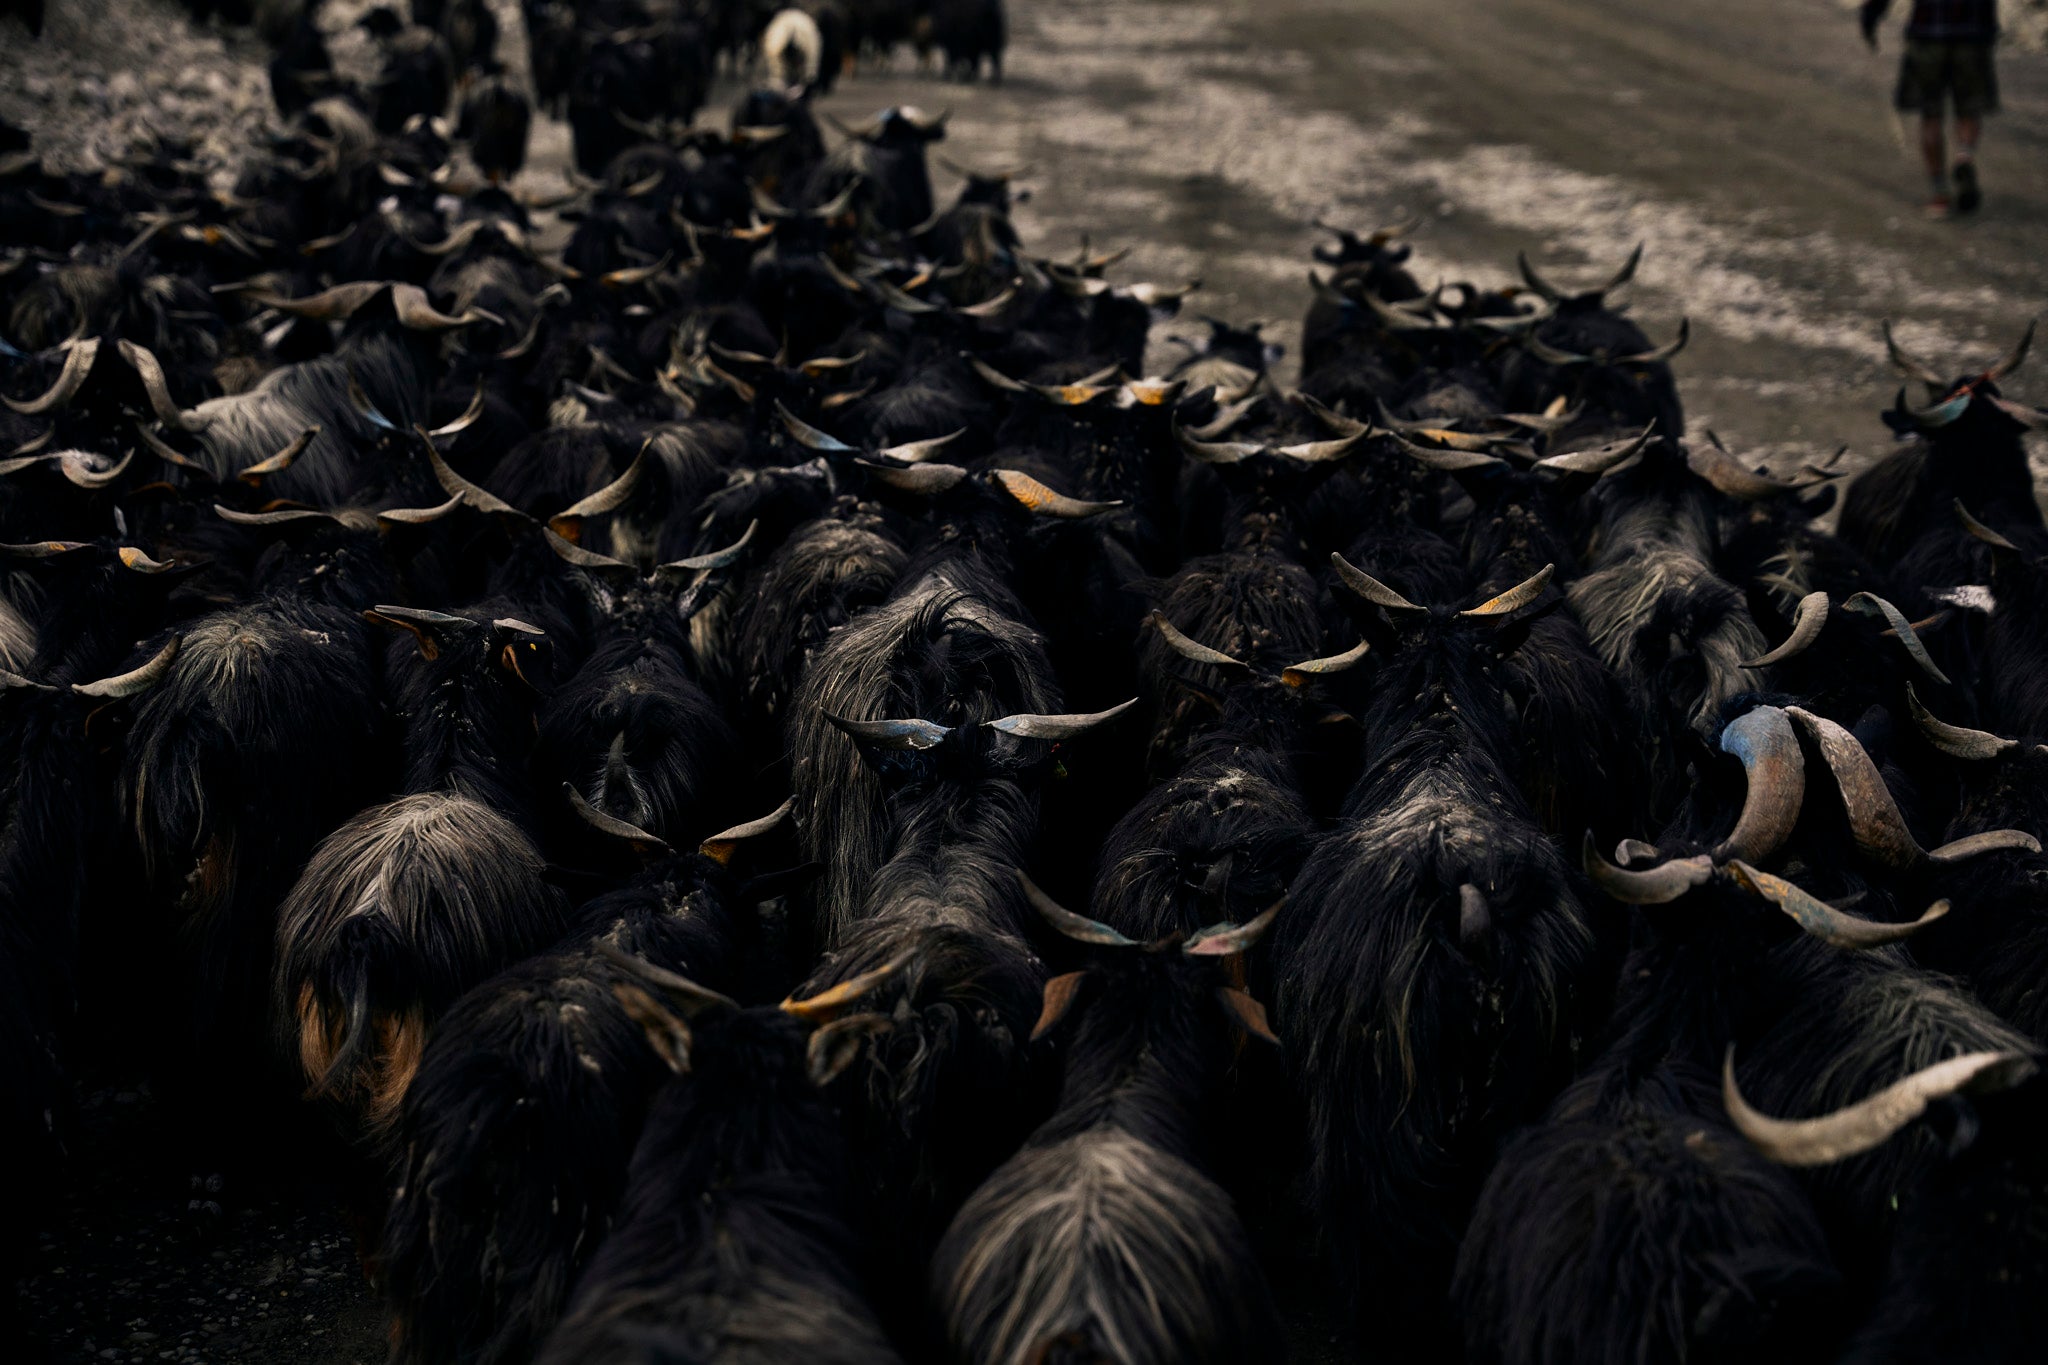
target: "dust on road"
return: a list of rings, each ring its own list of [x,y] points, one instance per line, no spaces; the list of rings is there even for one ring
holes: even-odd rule
[[[1690,316],[1694,342],[1676,365],[1692,421],[1787,465],[1846,444],[1868,457],[1889,441],[1875,414],[1897,382],[1883,363],[1878,321],[1895,318],[1905,341],[1947,366],[2002,351],[2048,300],[2048,57],[2002,52],[2005,112],[1992,120],[1982,153],[1987,205],[1975,221],[1928,223],[1916,210],[1925,185],[1888,105],[1899,43],[1895,27],[1874,56],[1832,0],[1719,0],[1711,6],[1645,6],[1622,0],[1040,0],[1014,5],[1011,82],[1000,90],[964,90],[902,72],[848,81],[825,107],[855,118],[895,100],[955,110],[947,154],[976,168],[1029,167],[1038,194],[1018,215],[1027,240],[1043,251],[1072,247],[1087,230],[1104,246],[1135,245],[1128,277],[1204,279],[1192,311],[1299,323],[1314,216],[1360,225],[1426,215],[1416,239],[1418,278],[1506,280],[1519,248],[1570,278],[1605,276],[1639,240],[1648,244],[1634,309],[1654,340]]]

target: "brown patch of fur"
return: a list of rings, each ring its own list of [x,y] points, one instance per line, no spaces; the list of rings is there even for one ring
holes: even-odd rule
[[[418,1070],[426,1039],[426,1021],[421,1013],[415,1010],[397,1016],[379,1015],[375,1021],[378,1044],[374,1078],[371,1083],[365,1114],[371,1126],[380,1132],[388,1130],[395,1122],[404,1097]]]
[[[322,1008],[312,985],[308,983],[301,986],[298,994],[296,1011],[299,1024],[299,1056],[308,1084],[307,1096],[310,1098],[321,1091],[339,1045],[340,1021],[329,1017]]]

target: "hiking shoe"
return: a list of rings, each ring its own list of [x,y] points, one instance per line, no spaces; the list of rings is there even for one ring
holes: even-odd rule
[[[1981,203],[1981,191],[1973,160],[1956,163],[1953,174],[1956,187],[1955,208],[1957,212],[1967,214],[1976,211]]]
[[[1951,218],[1953,214],[1951,199],[1946,195],[1938,195],[1930,198],[1923,206],[1923,214],[1930,219],[1940,220]]]

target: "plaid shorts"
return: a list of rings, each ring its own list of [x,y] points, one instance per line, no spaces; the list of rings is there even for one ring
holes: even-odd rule
[[[1978,42],[1911,40],[1907,44],[1894,97],[1895,106],[1902,111],[1915,111],[1938,117],[1951,100],[1957,117],[1975,117],[1998,110],[1999,102],[1992,43]]]

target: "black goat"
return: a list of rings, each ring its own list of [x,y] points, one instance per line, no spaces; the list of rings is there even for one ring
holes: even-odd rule
[[[1240,1032],[1275,1042],[1260,1006],[1221,969],[1265,932],[1279,906],[1244,925],[1216,924],[1184,940],[1178,935],[1142,946],[1108,926],[1061,909],[1027,883],[1026,893],[1061,935],[1098,948],[1083,969],[1049,980],[1035,1037],[1048,1034],[1078,1009],[1057,1111],[962,1207],[932,1261],[931,1289],[952,1359],[1018,1365],[1058,1359],[1110,1359],[1134,1363],[1269,1361],[1280,1355],[1271,1298],[1229,1196],[1204,1171],[1204,1137]]]

